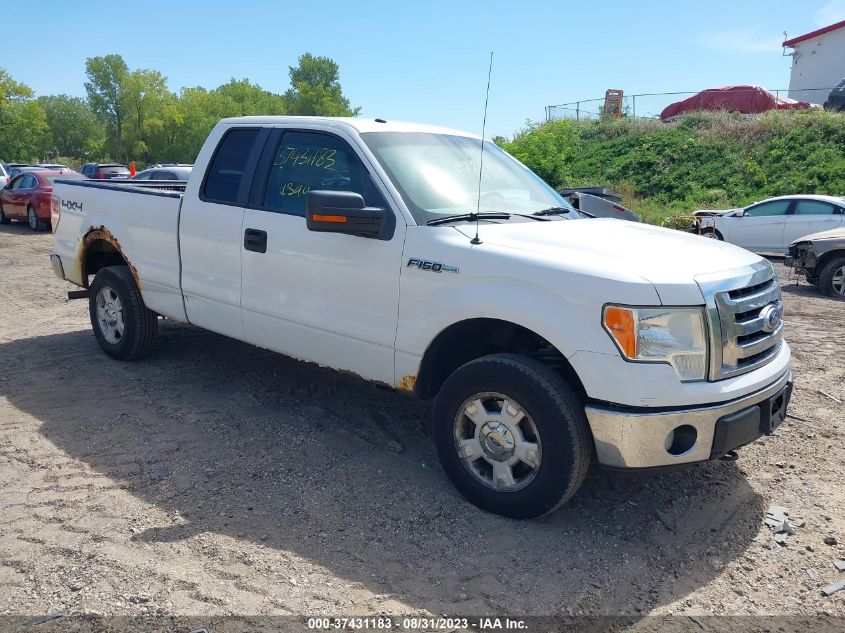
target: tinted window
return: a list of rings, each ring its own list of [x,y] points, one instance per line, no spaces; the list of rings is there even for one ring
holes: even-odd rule
[[[828,203],[822,201],[812,200],[802,200],[797,202],[794,212],[797,215],[832,215],[835,211],[835,207]]]
[[[306,196],[309,191],[316,190],[351,191],[362,195],[367,206],[386,207],[385,202],[375,186],[366,168],[346,142],[329,135],[304,132],[289,132],[284,134],[275,155],[266,190],[263,207],[295,215],[305,216]]]
[[[26,177],[25,175],[21,175],[16,177],[15,177],[13,181],[11,182],[10,187],[12,189],[20,189],[23,182]]]
[[[150,180],[153,175],[154,172],[148,171],[144,171],[139,173],[134,177],[131,179],[138,180]]]
[[[153,174],[152,180],[175,180],[177,179],[172,172],[164,171],[160,171]]]
[[[29,189],[34,188],[38,186],[38,182],[35,176],[29,175],[24,175],[22,181],[20,188],[25,189]]]
[[[246,163],[259,131],[252,129],[233,129],[226,134],[218,147],[207,174],[204,189],[204,196],[208,199],[221,202],[236,202]]]
[[[785,215],[791,203],[791,200],[779,200],[760,204],[746,209],[745,215],[749,217],[777,216],[781,215]]]

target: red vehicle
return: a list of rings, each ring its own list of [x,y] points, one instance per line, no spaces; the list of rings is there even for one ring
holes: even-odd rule
[[[54,170],[44,169],[22,173],[13,178],[0,192],[0,224],[9,224],[13,219],[27,222],[33,231],[44,230],[50,224],[51,214],[50,207],[53,184],[56,179],[80,179],[84,178],[81,174],[69,169]]]

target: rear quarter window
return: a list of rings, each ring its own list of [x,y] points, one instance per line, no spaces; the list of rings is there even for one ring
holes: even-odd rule
[[[236,203],[244,172],[251,151],[259,133],[258,129],[235,129],[227,131],[216,150],[207,172],[203,190],[204,198],[210,201],[225,203]]]

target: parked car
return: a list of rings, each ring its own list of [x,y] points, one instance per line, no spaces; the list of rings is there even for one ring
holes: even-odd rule
[[[815,232],[845,226],[845,197],[817,195],[791,195],[768,199],[743,208],[720,211],[712,210],[702,210],[694,212],[697,226],[694,230],[704,236],[729,242],[758,253],[786,253],[788,246],[799,237]]]
[[[34,232],[47,228],[51,220],[51,197],[54,183],[56,179],[84,179],[82,175],[72,170],[54,170],[41,169],[22,173],[11,180],[9,184],[0,191],[0,224],[9,224],[11,220],[26,221]]]
[[[38,163],[34,166],[52,170],[61,169],[71,169],[67,166],[62,164],[48,163]]]
[[[4,163],[3,166],[8,174],[9,173],[10,173],[12,169],[20,167],[27,167],[31,165],[27,163]]]
[[[14,165],[9,171],[9,175],[11,179],[22,173],[26,173],[43,170],[44,168],[32,165]]]
[[[757,255],[728,244],[646,224],[580,217],[551,187],[492,143],[484,144],[482,190],[478,198],[481,138],[464,132],[377,119],[267,116],[224,119],[214,127],[182,192],[64,181],[54,188],[54,245],[50,260],[57,276],[84,288],[93,332],[104,353],[121,360],[139,358],[152,348],[160,315],[434,400],[432,432],[445,473],[468,499],[484,509],[516,518],[549,513],[576,493],[594,459],[606,467],[630,470],[689,464],[720,458],[772,431],[783,421],[791,391],[790,349],[783,339],[781,289],[771,264]]]
[[[817,285],[823,294],[845,298],[845,228],[841,228],[807,235],[790,244],[785,262],[786,266],[793,267],[799,274],[803,274],[809,283]]]
[[[843,78],[841,82],[834,88],[832,90],[823,106],[825,110],[837,112],[845,112],[845,78]]]
[[[108,180],[111,179],[127,179],[130,175],[130,170],[126,165],[115,163],[86,163],[80,168],[80,172],[86,177],[90,179]]]
[[[9,183],[11,179],[9,175],[4,166],[4,165],[0,164],[0,186],[4,186]]]
[[[192,171],[192,165],[176,165],[167,167],[157,166],[148,168],[138,173],[129,179],[134,181],[139,180],[150,180],[154,181],[158,180],[173,181],[187,181]]]
[[[643,222],[641,217],[621,204],[621,198],[610,193],[606,189],[586,188],[582,190],[576,189],[566,189],[559,192],[576,209],[590,216],[598,218],[613,218],[639,222]]]

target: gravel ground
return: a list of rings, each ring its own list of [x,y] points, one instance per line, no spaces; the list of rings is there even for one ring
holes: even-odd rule
[[[658,476],[623,476],[594,472],[574,500],[552,516],[532,521],[514,521],[480,512],[455,493],[439,467],[427,435],[427,407],[409,397],[187,326],[162,322],[159,347],[141,362],[119,363],[102,354],[89,328],[86,301],[66,301],[68,286],[49,271],[50,235],[14,225],[0,227],[0,614],[34,617],[65,608],[70,614],[223,616],[227,615],[408,614],[629,615],[629,624],[648,614],[699,617],[707,614],[845,616],[845,591],[823,598],[820,588],[844,577],[832,564],[845,556],[845,490],[842,486],[845,430],[845,303],[822,297],[807,285],[794,286],[782,265],[788,340],[793,350],[796,385],[789,417],[776,434],[743,449],[737,463],[712,463]],[[779,545],[762,521],[771,504],[788,507],[796,532]]]

